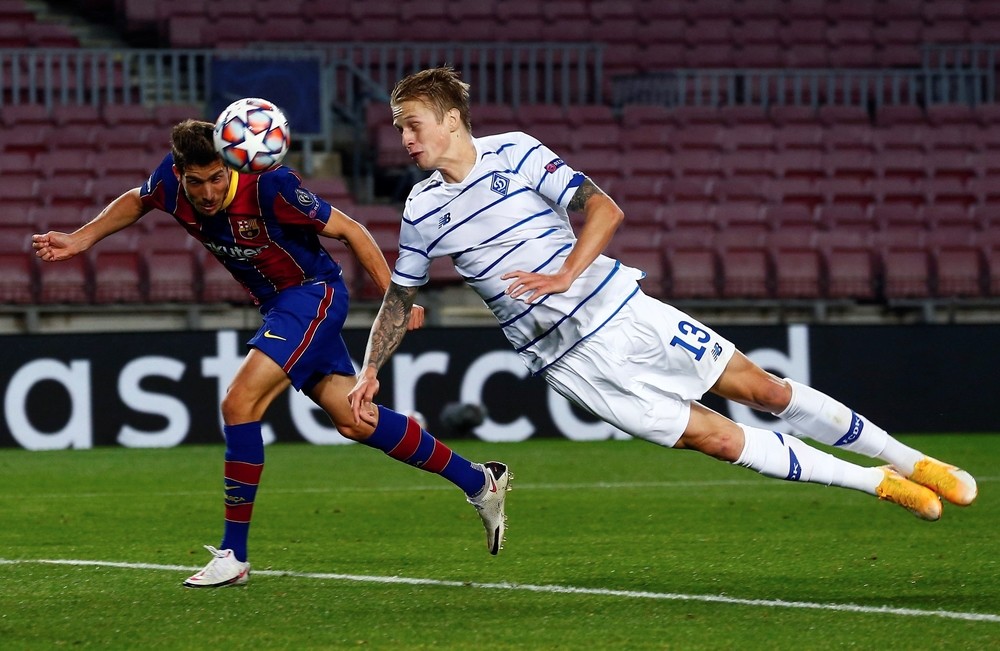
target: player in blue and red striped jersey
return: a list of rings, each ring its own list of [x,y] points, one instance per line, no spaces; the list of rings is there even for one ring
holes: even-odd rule
[[[183,582],[187,587],[214,587],[243,584],[248,580],[247,539],[252,510],[265,458],[260,421],[272,401],[289,386],[303,392],[324,409],[343,436],[379,449],[396,459],[441,475],[462,489],[483,518],[489,552],[496,555],[502,543],[505,522],[504,495],[510,484],[507,466],[499,462],[473,463],[459,456],[409,418],[380,406],[373,410],[372,422],[356,422],[346,395],[354,385],[355,372],[341,334],[348,310],[348,297],[339,266],[321,244],[318,235],[340,240],[349,248],[383,292],[389,285],[390,269],[368,230],[302,186],[298,174],[283,166],[258,175],[242,175],[224,166],[214,147],[211,123],[187,120],[175,126],[171,134],[172,150],[143,185],[116,198],[94,219],[73,233],[50,232],[32,236],[36,255],[46,262],[64,260],[83,252],[102,239],[137,222],[146,213],[157,208],[168,213],[219,260],[247,290],[259,306],[264,322],[248,343],[250,349],[221,403],[225,437],[225,523],[221,548],[207,547],[213,556],[206,567]],[[412,313],[404,327],[417,328],[424,322],[422,309]]]

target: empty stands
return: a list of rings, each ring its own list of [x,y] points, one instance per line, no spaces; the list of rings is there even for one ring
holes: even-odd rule
[[[473,103],[474,134],[525,130],[537,136],[572,166],[588,174],[625,209],[627,220],[609,252],[647,271],[646,291],[677,299],[781,299],[840,298],[863,301],[997,297],[1000,293],[1000,210],[1000,108],[991,104],[854,104],[842,102],[849,90],[832,84],[824,105],[754,104],[716,107],[643,104]],[[153,33],[174,47],[242,47],[249,39],[293,42],[340,39],[361,42],[487,40],[604,42],[605,76],[684,68],[891,68],[921,66],[922,44],[994,39],[1000,16],[987,2],[934,0],[912,3],[865,0],[854,2],[586,0],[541,3],[518,0],[452,1],[252,2],[253,11],[190,0],[103,0],[118,10],[126,33]],[[30,102],[1,105],[0,190],[5,217],[0,234],[0,265],[6,278],[0,296],[14,303],[33,295],[40,302],[247,301],[246,293],[172,221],[142,220],[135,250],[100,251],[68,266],[19,262],[31,230],[82,223],[118,194],[139,184],[165,153],[168,126],[185,117],[203,117],[200,105],[47,106]],[[361,206],[342,179],[307,179],[305,184],[367,225],[390,260],[398,231],[399,206]],[[40,23],[23,1],[0,0],[0,32],[0,47],[79,46],[67,29]],[[413,169],[384,105],[372,105],[365,117],[374,164],[392,171]],[[349,258],[340,254],[357,295],[374,300],[379,292]],[[447,285],[461,279],[438,263],[434,282]]]

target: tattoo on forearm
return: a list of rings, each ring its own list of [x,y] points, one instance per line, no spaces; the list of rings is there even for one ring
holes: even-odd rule
[[[391,283],[386,295],[370,336],[367,357],[367,363],[378,369],[387,361],[399,346],[406,331],[411,310],[413,306],[418,289],[414,287],[404,287],[395,283]]]
[[[568,211],[579,212],[583,211],[588,199],[592,196],[604,193],[587,177],[579,187],[568,205]]]

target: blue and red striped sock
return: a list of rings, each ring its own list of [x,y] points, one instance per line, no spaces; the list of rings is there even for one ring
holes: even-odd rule
[[[225,512],[224,535],[219,549],[232,549],[237,560],[245,562],[247,558],[247,541],[254,502],[264,463],[264,448],[261,430],[261,425],[258,421],[224,427],[226,443],[224,480],[225,498]]]
[[[463,458],[420,427],[416,421],[395,411],[379,406],[379,420],[374,432],[364,443],[382,451],[391,457],[427,471],[438,474],[462,489],[467,495],[472,496],[480,492],[484,488],[485,478],[482,467]]]

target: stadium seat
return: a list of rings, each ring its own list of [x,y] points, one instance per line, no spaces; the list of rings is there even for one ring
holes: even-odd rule
[[[1000,244],[983,248],[984,258],[986,266],[986,288],[989,296],[994,297],[1000,297]]]
[[[924,248],[890,248],[881,252],[882,266],[883,291],[886,299],[913,298],[926,298],[932,295],[931,283],[932,277],[929,254]]]
[[[6,250],[0,249],[0,302],[10,304],[29,304],[35,301],[36,284],[35,273],[37,263],[32,255],[26,252],[10,252]]]
[[[874,273],[873,269],[872,254],[868,248],[838,248],[834,247],[822,251],[826,261],[827,275],[827,295],[831,298],[849,298],[859,300],[872,300],[875,296]]]
[[[940,297],[977,297],[983,295],[984,266],[980,249],[972,246],[943,248],[934,253],[936,276],[936,295]]]
[[[924,153],[916,150],[894,150],[880,152],[875,158],[875,166],[876,174],[882,178],[902,178],[912,182],[923,178],[926,174],[927,166]]]
[[[147,301],[152,302],[196,302],[198,298],[198,282],[199,274],[195,252],[153,250],[145,252],[145,265],[147,272]]]
[[[846,178],[860,180],[863,184],[875,176],[875,167],[874,158],[870,152],[858,150],[834,150],[826,153],[823,158],[826,175],[831,178]]]
[[[731,120],[740,120],[731,126],[722,134],[722,143],[724,150],[729,151],[738,150],[763,151],[768,152],[774,149],[774,128],[769,124],[765,124],[763,111],[755,119],[750,115],[736,117],[735,111],[745,107],[730,107],[730,110],[722,109],[724,115],[727,122]]]
[[[31,237],[33,233],[43,231],[43,225],[34,226],[28,220],[30,216],[30,210],[19,214],[22,219],[13,219],[14,215],[5,214],[0,227],[0,253],[7,253],[31,256]]]
[[[92,201],[90,197],[91,193],[91,180],[70,176],[68,177],[56,177],[44,179],[37,182],[37,191],[39,199],[47,206],[69,205],[82,208],[90,205]]]
[[[101,109],[95,105],[67,104],[55,104],[51,110],[51,117],[55,125],[61,128],[74,129],[84,127],[95,127],[102,124]]]
[[[92,177],[95,166],[93,154],[87,150],[65,149],[57,149],[47,152],[42,152],[36,155],[34,165],[47,178],[58,177],[60,181],[66,180],[70,177],[81,179],[88,179]]]
[[[24,32],[32,46],[39,48],[80,48],[80,41],[70,28],[65,24],[37,21],[33,21],[23,24]]]
[[[668,108],[659,104],[626,104],[621,111],[621,124],[624,129],[670,127],[675,127],[676,123]]]
[[[924,125],[926,122],[926,116],[922,107],[914,104],[884,104],[876,109],[875,114],[875,123],[877,127],[885,127],[899,125]]]
[[[665,256],[667,281],[667,296],[675,299],[714,298],[718,297],[718,265],[715,252],[711,249],[694,248],[692,249],[670,249]]]
[[[39,281],[38,301],[43,304],[85,304],[91,301],[91,288],[90,267],[87,260],[87,256],[81,255],[60,262],[42,263],[38,264]]]
[[[721,253],[720,258],[723,271],[722,276],[722,296],[728,298],[768,298],[771,294],[771,264],[765,249],[740,249],[734,248]]]
[[[93,252],[93,290],[94,302],[99,304],[114,303],[136,303],[143,301],[143,269],[139,253],[135,251],[110,251],[100,247]]]
[[[138,104],[109,103],[101,106],[101,115],[104,123],[110,127],[117,127],[122,125],[131,126],[143,126],[155,123],[153,112],[146,105]]]
[[[153,109],[153,115],[156,124],[169,130],[173,126],[186,119],[196,119],[200,120],[209,119],[213,121],[216,116],[208,116],[204,115],[204,109],[201,105],[180,103],[179,104],[169,103],[156,105]]]
[[[800,178],[812,182],[824,176],[825,172],[823,154],[819,150],[803,149],[785,149],[775,154],[773,160],[776,176],[786,179]]]
[[[823,277],[822,258],[820,252],[812,248],[781,248],[771,250],[771,257],[774,263],[775,285],[775,294],[778,299],[798,299],[817,298],[823,296],[825,292]]]
[[[470,111],[474,124],[474,133],[501,133],[521,130],[515,111],[510,105],[504,104],[488,103],[471,106]]]

